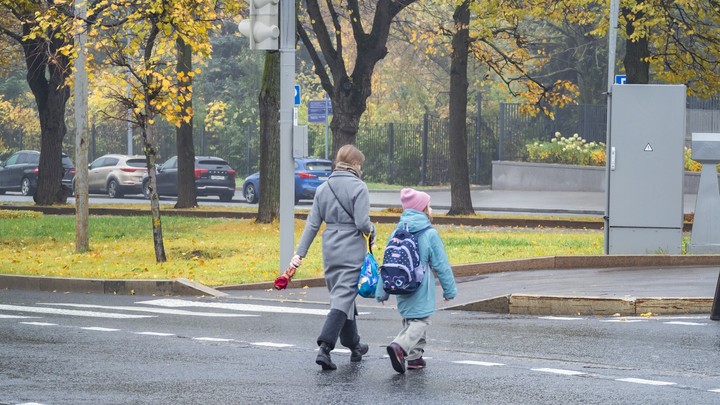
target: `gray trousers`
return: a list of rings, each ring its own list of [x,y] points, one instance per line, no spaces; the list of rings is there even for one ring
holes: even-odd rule
[[[430,326],[429,317],[424,318],[412,319],[403,319],[403,328],[393,341],[405,350],[407,354],[406,359],[409,360],[414,360],[422,356],[426,342],[426,332],[429,326]]]

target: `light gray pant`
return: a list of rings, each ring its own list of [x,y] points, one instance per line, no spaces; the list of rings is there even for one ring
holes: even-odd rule
[[[414,360],[422,356],[426,342],[426,332],[429,326],[430,326],[429,317],[424,318],[414,319],[403,319],[403,328],[393,341],[405,350],[407,354],[406,359],[409,360]]]

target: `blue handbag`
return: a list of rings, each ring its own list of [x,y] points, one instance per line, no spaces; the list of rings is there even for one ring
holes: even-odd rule
[[[358,280],[358,294],[365,298],[374,298],[377,285],[379,281],[378,268],[378,264],[372,253],[369,239],[369,235],[364,235],[367,243],[367,250]]]

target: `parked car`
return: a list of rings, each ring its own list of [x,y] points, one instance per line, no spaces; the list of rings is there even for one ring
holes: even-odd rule
[[[235,193],[235,187],[236,171],[232,169],[226,161],[218,157],[204,156],[196,156],[194,172],[196,193],[197,196],[218,196],[220,200],[226,202],[231,201]],[[157,168],[157,194],[163,196],[178,196],[178,164],[177,156],[173,156]],[[145,173],[142,186],[143,194],[149,199],[149,176]]]
[[[4,194],[7,191],[20,191],[22,195],[29,196],[34,194],[37,189],[37,183],[39,168],[40,152],[31,150],[23,150],[17,152],[11,156],[4,162],[0,163],[0,194]],[[75,171],[73,163],[67,155],[63,152],[62,157],[63,177],[62,181],[63,185],[70,187]],[[66,179],[71,179],[69,184]]]
[[[327,180],[332,171],[332,161],[318,158],[295,158],[295,201],[296,205],[300,200],[314,199],[316,188]],[[243,196],[248,203],[254,204],[259,201],[259,192],[260,188],[259,179],[259,173],[256,172],[245,179],[243,186]]]
[[[131,155],[109,154],[98,158],[88,166],[88,193],[107,193],[110,198],[119,198],[126,194],[142,194],[142,182],[143,176],[147,171],[146,161],[144,156],[140,155]],[[73,187],[77,186],[73,180]]]

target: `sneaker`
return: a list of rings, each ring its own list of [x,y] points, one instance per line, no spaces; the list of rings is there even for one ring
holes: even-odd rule
[[[407,369],[420,369],[425,368],[426,364],[425,360],[421,357],[417,358],[419,359],[412,360],[408,360],[407,365]]]
[[[390,358],[393,369],[399,373],[405,373],[405,358],[404,360],[405,353],[403,349],[396,343],[394,342],[387,346],[387,351]]]
[[[356,347],[357,348],[351,349],[351,356],[350,358],[351,362],[359,362],[362,360],[362,356],[368,353],[369,348],[367,344],[361,343]]]

